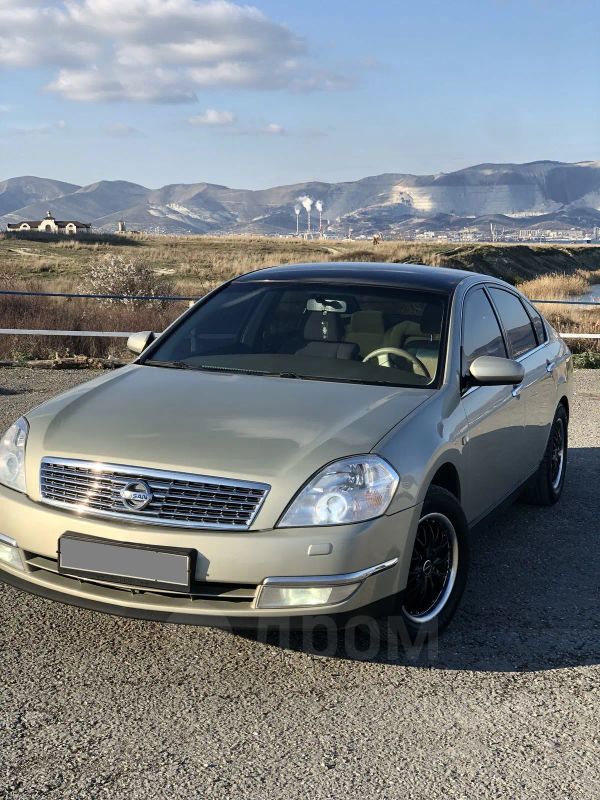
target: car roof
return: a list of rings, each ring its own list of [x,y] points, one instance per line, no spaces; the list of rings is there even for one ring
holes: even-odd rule
[[[315,282],[328,281],[393,286],[405,288],[451,292],[461,283],[468,278],[484,276],[468,271],[408,263],[340,262],[325,262],[321,263],[305,263],[268,267],[245,274],[235,279],[235,283],[258,282]]]

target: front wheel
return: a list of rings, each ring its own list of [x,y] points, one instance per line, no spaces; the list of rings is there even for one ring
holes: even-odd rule
[[[402,597],[400,613],[406,627],[414,637],[423,631],[431,635],[441,632],[449,623],[457,609],[466,584],[469,565],[469,527],[460,503],[451,493],[441,487],[431,486],[427,494],[419,522],[410,563],[407,585]]]

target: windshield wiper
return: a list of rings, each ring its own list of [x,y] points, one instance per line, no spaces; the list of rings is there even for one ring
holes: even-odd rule
[[[280,373],[243,368],[204,364],[194,365],[188,363],[180,360],[168,361],[149,359],[142,364],[153,366],[175,369],[180,369],[202,371],[212,371],[239,374],[253,375],[273,377],[296,378],[303,377],[291,372],[282,372]]]
[[[304,375],[289,371],[274,372],[207,364],[193,365],[180,360],[168,361],[149,359],[141,363],[145,365],[174,369],[217,372],[260,376],[299,380],[307,380],[355,384],[384,386],[392,388],[396,387],[411,388],[429,388],[425,387],[402,384],[397,384],[386,381],[342,378],[338,377],[332,377]]]
[[[185,362],[176,360],[174,361],[165,361],[159,360],[149,359],[142,362],[144,366],[145,365],[161,367],[175,369],[190,370],[197,369],[191,365],[190,365]]]
[[[237,374],[258,375],[262,376],[272,374],[264,371],[242,368],[214,365],[208,365],[202,364],[195,368],[200,370],[224,372]]]

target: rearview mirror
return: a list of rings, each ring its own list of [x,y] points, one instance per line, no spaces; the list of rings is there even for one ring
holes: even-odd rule
[[[136,354],[141,354],[157,336],[153,331],[142,331],[130,335],[127,340],[127,348],[132,352]]]
[[[307,311],[345,313],[347,309],[347,304],[344,300],[330,299],[322,299],[310,298],[307,302]]]
[[[480,356],[473,361],[468,372],[476,385],[515,385],[519,384],[523,381],[525,373],[523,365],[515,360],[505,358],[489,356]]]

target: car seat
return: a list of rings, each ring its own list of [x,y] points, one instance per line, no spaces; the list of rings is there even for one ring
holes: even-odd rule
[[[344,330],[342,321],[338,313],[323,313],[315,311],[310,312],[304,328],[304,344],[295,351],[295,355],[314,356],[321,358],[335,358],[348,360],[355,358],[358,354],[358,346],[353,343],[343,341]]]
[[[360,356],[363,358],[374,350],[383,346],[384,342],[384,322],[382,313],[375,310],[363,310],[354,312],[351,316],[349,325],[344,338],[346,342],[355,344],[359,347]]]
[[[429,304],[424,310],[420,323],[420,333],[406,336],[403,347],[422,362],[427,368],[432,379],[435,375],[438,367],[440,344],[440,335],[442,319],[442,307],[438,304]]]

